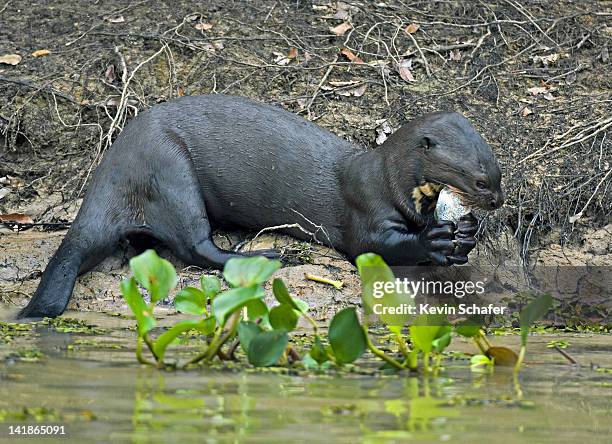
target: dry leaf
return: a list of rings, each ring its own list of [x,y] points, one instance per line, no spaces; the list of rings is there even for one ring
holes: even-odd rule
[[[542,65],[547,66],[551,64],[554,64],[560,58],[560,54],[556,53],[548,55],[544,56],[535,56],[534,55],[533,60],[535,64],[541,63]]]
[[[582,218],[583,214],[581,210],[580,212],[570,217],[569,216],[569,221],[572,225],[573,224]]]
[[[207,31],[213,28],[213,24],[200,22],[194,26],[195,28],[201,31]]]
[[[400,61],[397,67],[398,72],[400,76],[404,81],[409,82],[414,82],[416,81],[411,71],[412,65],[412,59],[404,59]]]
[[[524,117],[529,116],[527,115],[533,114],[533,111],[528,107],[524,107],[521,112],[521,115]]]
[[[367,83],[360,86],[352,89],[337,91],[336,90],[336,94],[341,96],[348,97],[352,96],[355,97],[360,97],[364,95],[366,91],[367,87]]]
[[[511,367],[515,365],[518,359],[518,355],[512,350],[506,347],[490,347],[487,351],[487,357],[495,359],[495,365],[502,366]]]
[[[461,60],[462,56],[461,52],[457,49],[455,50],[451,50],[449,53],[449,59],[454,61],[458,61]]]
[[[277,65],[284,66],[290,63],[291,60],[284,54],[273,50],[273,54],[277,57],[275,57],[274,61]]]
[[[291,47],[289,52],[287,56],[287,58],[291,59],[295,59],[298,55],[298,51],[297,48],[293,47]]]
[[[378,145],[382,145],[386,140],[388,136],[383,132],[379,132],[377,136],[375,142]]]
[[[576,71],[572,71],[565,77],[565,81],[567,85],[570,85],[576,81],[577,77]]]
[[[352,90],[351,91],[352,95],[355,97],[360,97],[364,95],[366,91],[367,87],[367,84],[364,84]]]
[[[7,188],[2,187],[4,188],[0,188],[0,200],[2,199],[9,194],[10,194],[10,190],[11,189]]]
[[[41,49],[33,52],[32,55],[34,57],[41,57],[46,56],[50,54],[50,51],[46,49]]]
[[[601,58],[602,62],[606,63],[608,61],[609,57],[609,51],[607,45],[602,49],[601,56]]]
[[[0,57],[0,64],[16,65],[20,63],[22,59],[21,55],[15,54],[9,54],[1,56]]]
[[[116,79],[115,66],[111,64],[111,65],[108,66],[105,72],[104,76],[109,83],[112,83]]]
[[[119,16],[106,18],[106,20],[110,23],[121,23],[125,22],[125,18],[121,15]]]
[[[405,32],[408,34],[413,34],[417,32],[420,27],[418,24],[412,23],[410,25],[409,24],[405,30]]]
[[[544,99],[548,100],[549,101],[553,101],[557,99],[549,92],[547,92],[547,93],[543,95]]]
[[[344,81],[330,80],[328,83],[333,86],[337,87],[341,87],[353,85],[360,83],[360,81],[358,80]]]
[[[185,96],[185,91],[183,87],[179,86],[177,89],[177,95],[178,97],[182,97]]]
[[[24,214],[18,213],[12,213],[8,214],[4,214],[0,215],[0,222],[15,223],[26,224],[30,224],[34,223],[33,219],[29,216]]]
[[[341,53],[343,55],[350,61],[356,63],[360,64],[364,63],[362,59],[354,54],[352,51],[347,48],[342,48]]]
[[[548,88],[540,86],[541,87],[532,87],[527,89],[528,92],[535,96],[536,95],[546,93],[548,90]]]
[[[343,36],[346,32],[352,28],[352,25],[348,23],[345,22],[341,24],[334,27],[330,27],[329,30],[332,33],[337,36]]]

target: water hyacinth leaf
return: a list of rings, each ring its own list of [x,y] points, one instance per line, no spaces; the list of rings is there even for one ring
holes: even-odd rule
[[[477,315],[473,315],[464,321],[456,325],[455,330],[459,335],[466,337],[473,337],[478,335],[481,329],[484,324],[484,317]]]
[[[207,275],[203,275],[200,279],[201,288],[206,297],[211,300],[221,291],[221,283],[216,276]]]
[[[269,321],[273,329],[283,329],[287,331],[292,331],[297,326],[298,320],[298,316],[292,305],[286,304],[282,304],[272,308],[269,313]]]
[[[151,297],[151,301],[154,303],[167,297],[170,290],[174,288],[177,284],[178,280],[176,272],[172,264],[166,260],[159,257],[154,250],[150,249],[131,259],[129,263],[135,279],[141,286],[148,290]]]
[[[473,367],[490,366],[494,364],[494,361],[492,360],[488,357],[484,355],[473,355],[470,361],[471,366]]]
[[[268,329],[272,329],[272,328],[269,322],[269,310],[266,304],[262,299],[256,299],[251,301],[246,304],[247,315],[247,319],[249,320],[258,322],[261,327]]]
[[[309,353],[310,357],[316,361],[320,365],[324,363],[330,359],[329,355],[325,347],[320,340],[319,336],[316,336],[312,347]]]
[[[286,304],[291,306],[295,309],[300,310],[300,309],[291,296],[287,288],[282,279],[276,278],[273,282],[273,293],[275,297],[280,304]]]
[[[331,321],[328,332],[329,340],[334,355],[338,363],[351,363],[360,357],[365,351],[367,347],[367,341],[362,327],[359,322],[355,308],[349,307],[338,312]]]
[[[439,328],[436,338],[432,342],[432,348],[434,352],[441,353],[449,345],[451,341],[451,337],[452,329],[450,325],[444,325]]]
[[[153,316],[143,298],[139,290],[135,278],[130,278],[121,282],[120,287],[123,296],[135,317],[137,322],[139,336],[142,336],[155,327],[156,322]]]
[[[181,334],[192,329],[199,329],[204,322],[203,320],[185,320],[177,323],[157,338],[154,342],[153,347],[153,351],[160,361],[163,360],[167,347]]]
[[[199,316],[207,314],[206,307],[206,296],[204,292],[194,287],[185,287],[174,297],[174,303],[176,310],[182,313]]]
[[[243,258],[232,258],[225,264],[223,275],[227,282],[233,287],[248,287],[265,283],[271,277],[274,272],[280,268],[281,264],[279,260],[271,260],[262,256]]]
[[[550,309],[553,303],[553,300],[550,294],[542,294],[522,309],[520,313],[519,319],[521,331],[521,343],[523,347],[526,346],[527,340],[531,325],[536,321],[543,317]]]
[[[214,316],[209,316],[202,321],[200,325],[196,326],[196,329],[202,333],[207,336],[211,335],[215,330],[217,324],[216,320]]]
[[[514,367],[518,360],[518,355],[512,350],[508,348],[504,347],[489,347],[486,354],[489,358],[494,359],[495,364],[499,366],[505,366]]]
[[[241,321],[238,326],[238,330],[237,330],[240,343],[242,349],[247,355],[249,348],[250,344],[253,338],[264,330],[257,324],[253,322],[249,321]]]
[[[212,302],[212,312],[220,326],[223,326],[231,314],[253,300],[260,299],[264,296],[263,288],[259,286],[253,286],[251,287],[246,287],[230,289],[219,294]]]
[[[430,353],[434,348],[433,341],[442,336],[447,330],[448,325],[445,317],[438,315],[421,315],[416,318],[414,322],[410,327],[410,337],[412,342],[416,348],[424,353]]]
[[[361,280],[362,292],[362,300],[367,314],[374,313],[374,306],[380,304],[384,307],[398,307],[405,306],[402,304],[414,305],[414,298],[409,294],[397,294],[393,286],[395,279],[393,272],[379,255],[372,253],[366,253],[356,257],[356,263]],[[378,314],[379,318],[396,333],[410,320],[411,316],[406,308],[406,314]],[[384,288],[386,283],[389,288]]]
[[[293,300],[298,308],[296,309],[301,313],[305,313],[309,310],[309,306],[306,302],[302,300],[297,298],[293,298]]]
[[[263,367],[275,365],[288,345],[288,336],[286,331],[280,330],[273,330],[271,331],[263,331],[250,340],[248,352],[248,359],[251,364],[257,367]]]

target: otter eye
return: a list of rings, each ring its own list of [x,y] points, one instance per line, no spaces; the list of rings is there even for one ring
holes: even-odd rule
[[[487,188],[486,182],[480,180],[476,182],[476,186],[477,188],[482,190]]]
[[[428,137],[423,137],[421,144],[425,149],[429,149],[434,147],[435,146],[435,142],[431,139]]]

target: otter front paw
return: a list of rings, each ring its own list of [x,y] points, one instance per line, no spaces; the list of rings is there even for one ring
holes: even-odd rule
[[[454,250],[448,259],[451,264],[464,264],[468,262],[468,254],[474,249],[476,244],[475,235],[478,229],[478,221],[470,212],[460,218],[457,224],[457,230],[455,234]]]
[[[431,262],[437,265],[451,265],[450,257],[454,254],[455,247],[454,240],[456,227],[454,223],[450,221],[441,221],[434,225],[427,228],[423,234],[422,239],[423,246],[426,253],[426,258]]]

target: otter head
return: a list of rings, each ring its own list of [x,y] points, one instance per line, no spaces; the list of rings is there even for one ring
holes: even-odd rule
[[[490,210],[496,209],[502,206],[504,199],[501,183],[501,171],[492,150],[466,118],[457,113],[433,113],[420,118],[413,129],[412,139],[416,138],[417,146],[413,147],[417,152],[422,174],[420,180],[423,184],[434,183],[448,186],[459,195],[466,206]]]

